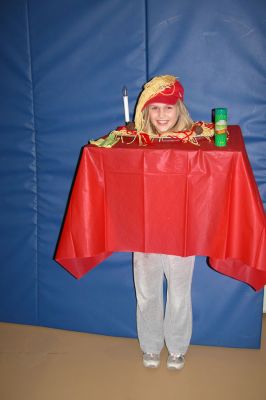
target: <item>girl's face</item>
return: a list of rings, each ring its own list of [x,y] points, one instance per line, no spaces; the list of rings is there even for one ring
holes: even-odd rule
[[[157,130],[160,133],[164,133],[171,130],[175,125],[178,119],[178,112],[176,104],[175,105],[171,105],[162,103],[153,103],[149,105],[149,109],[148,111],[150,120],[153,125]]]

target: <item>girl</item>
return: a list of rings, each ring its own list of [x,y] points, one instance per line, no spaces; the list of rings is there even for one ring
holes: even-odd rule
[[[134,277],[137,301],[137,327],[140,346],[143,352],[143,363],[145,367],[154,368],[158,367],[160,363],[160,354],[165,342],[169,352],[167,367],[171,369],[181,369],[184,365],[184,357],[189,345],[192,329],[191,285],[195,256],[183,257],[171,255],[153,254],[134,252]],[[174,76],[166,75],[156,77],[146,84],[137,104],[135,119],[136,130],[151,134],[159,134],[191,128],[193,122],[183,102],[184,90],[179,81]],[[163,280],[165,275],[167,282],[167,295],[165,311],[163,301]]]

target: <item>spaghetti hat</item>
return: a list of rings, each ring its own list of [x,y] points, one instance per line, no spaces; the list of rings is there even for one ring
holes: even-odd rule
[[[137,130],[140,131],[143,129],[144,122],[142,112],[149,104],[154,103],[175,104],[179,99],[183,101],[184,95],[184,89],[180,82],[176,78],[175,76],[169,75],[162,75],[154,78],[148,82],[144,85],[144,89],[140,95],[136,109],[135,118],[135,125]]]

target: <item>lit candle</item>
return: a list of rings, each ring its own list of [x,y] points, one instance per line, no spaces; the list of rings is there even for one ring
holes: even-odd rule
[[[130,121],[129,114],[128,96],[127,88],[124,85],[123,89],[122,93],[123,93],[124,112],[125,116],[125,122],[128,123]]]

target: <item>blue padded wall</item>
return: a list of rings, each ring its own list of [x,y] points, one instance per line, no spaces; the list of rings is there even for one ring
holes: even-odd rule
[[[260,0],[229,1],[205,0],[201,2],[180,0],[128,0],[72,0],[42,1],[11,0],[0,2],[0,42],[1,46],[0,91],[2,98],[0,110],[0,172],[1,176],[0,197],[1,266],[0,273],[0,320],[121,336],[136,337],[135,306],[131,254],[123,253],[115,254],[80,280],[76,280],[52,260],[81,148],[89,139],[106,133],[123,122],[122,86],[126,85],[129,92],[130,107],[132,113],[139,91],[146,80],[157,74],[170,73],[180,77],[185,87],[185,101],[194,119],[210,120],[212,107],[228,106],[230,124],[241,124],[256,179],[263,199],[266,200],[265,170],[265,105],[263,81],[265,75],[264,46],[266,8]],[[209,268],[204,257],[198,257],[193,282],[194,329],[191,343],[200,344],[242,347],[259,347],[263,292],[256,293],[246,285],[219,274]]]
[[[1,50],[0,73],[0,91],[1,95],[0,118],[0,133],[1,137],[0,156],[0,174],[1,178],[0,193],[0,228],[1,242],[0,246],[1,266],[0,288],[1,320],[21,323],[25,322],[33,324],[38,323],[36,306],[37,288],[37,229],[36,154],[35,150],[36,138],[34,127],[32,96],[31,68],[29,60],[29,39],[27,6],[25,2],[15,1],[11,2],[1,2],[0,17],[0,46]]]

